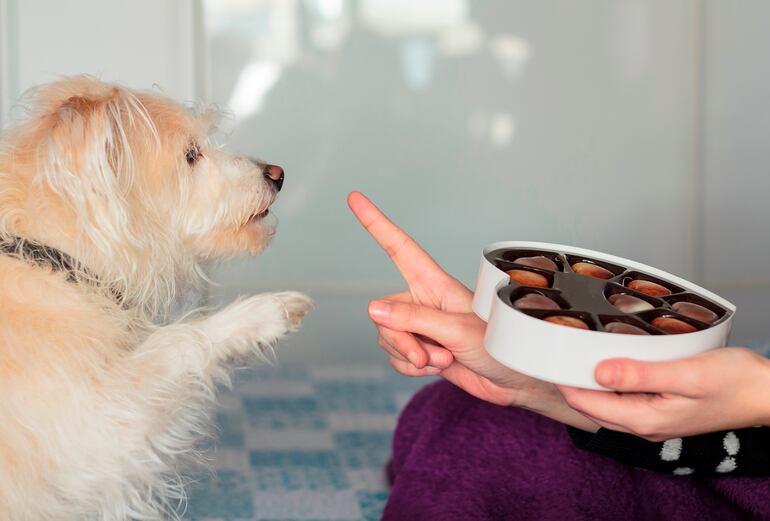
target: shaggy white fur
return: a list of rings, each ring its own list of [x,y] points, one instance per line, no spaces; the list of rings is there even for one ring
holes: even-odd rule
[[[261,252],[275,232],[275,223],[267,211],[281,188],[264,165],[211,146],[206,139],[212,116],[194,114],[155,93],[133,91],[83,76],[38,87],[27,96],[28,118],[0,139],[0,242],[16,241],[17,252],[0,258],[0,519],[11,521],[159,519],[178,516],[184,498],[183,461],[201,459],[193,448],[205,432],[217,384],[228,383],[228,367],[262,358],[278,338],[297,328],[311,305],[309,298],[293,291],[246,297],[217,312],[198,311],[168,324],[169,311],[183,292],[202,287],[206,263],[244,252]],[[56,248],[78,262],[71,272],[57,271],[26,257],[23,241]]]

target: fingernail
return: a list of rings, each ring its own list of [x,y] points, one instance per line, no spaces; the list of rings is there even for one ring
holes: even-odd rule
[[[410,363],[417,368],[422,368],[416,362],[417,357],[417,353],[413,351],[407,354],[407,358]]]
[[[442,369],[434,367],[426,367],[424,370],[426,375],[439,375],[442,370]]]
[[[434,352],[430,353],[429,358],[429,364],[435,367],[440,368],[445,368],[449,366],[453,362],[453,357],[450,352],[446,351],[446,352],[441,351],[439,352]]]
[[[391,309],[391,305],[389,302],[380,300],[375,300],[369,303],[369,313],[372,318],[386,318],[390,313]]]

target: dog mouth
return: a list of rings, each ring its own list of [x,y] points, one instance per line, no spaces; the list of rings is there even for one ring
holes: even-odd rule
[[[249,215],[246,221],[247,224],[257,223],[263,220],[271,213],[270,209],[277,198],[277,193],[273,192],[267,197],[259,202]]]
[[[255,222],[259,221],[264,218],[268,215],[270,211],[269,208],[267,208],[263,210],[258,212],[259,213],[254,213],[249,217],[248,222]]]

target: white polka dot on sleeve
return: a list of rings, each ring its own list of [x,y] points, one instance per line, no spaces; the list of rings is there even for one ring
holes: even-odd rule
[[[719,473],[726,473],[735,471],[737,468],[737,463],[734,456],[737,455],[740,449],[740,441],[734,431],[730,431],[725,436],[723,440],[723,447],[728,455],[718,465],[715,470]]]
[[[660,452],[660,456],[661,460],[666,461],[675,461],[679,459],[681,455],[683,441],[682,438],[676,438],[674,439],[666,440],[662,445]]]
[[[740,441],[735,432],[731,431],[725,435],[723,442],[723,446],[728,455],[733,456],[737,455],[737,454],[740,449]]]

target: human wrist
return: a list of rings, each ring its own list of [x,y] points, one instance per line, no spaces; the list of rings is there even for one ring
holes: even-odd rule
[[[545,382],[538,381],[533,385],[523,390],[514,405],[531,411],[569,426],[588,432],[595,433],[601,427],[568,405],[555,385]]]
[[[758,385],[752,387],[752,399],[759,401],[757,415],[758,420],[756,424],[770,427],[770,396],[767,392],[767,389],[770,388],[770,359],[764,356],[757,354],[759,374],[756,380]]]
[[[533,380],[531,383],[518,389],[510,405],[532,411],[542,415],[547,411],[552,409],[561,396],[555,386],[547,382],[537,380]]]

